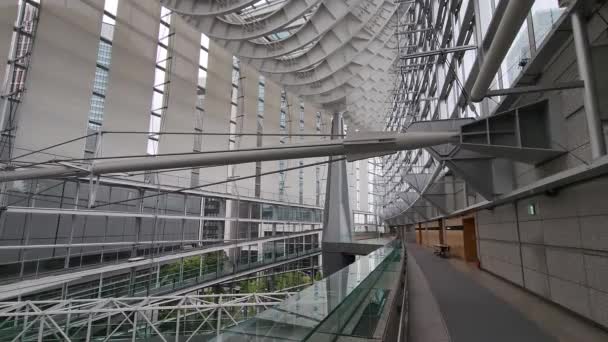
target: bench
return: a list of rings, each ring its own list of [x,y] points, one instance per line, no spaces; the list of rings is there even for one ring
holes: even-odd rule
[[[437,244],[433,245],[434,250],[434,254],[440,257],[444,258],[448,258],[449,256],[450,246],[441,244]]]

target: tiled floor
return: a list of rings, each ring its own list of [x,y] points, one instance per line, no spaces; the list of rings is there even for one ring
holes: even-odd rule
[[[412,272],[411,276],[420,271],[426,279],[432,296],[418,295],[420,286],[413,286],[415,282],[410,282],[410,300],[412,317],[416,312],[416,308],[437,306],[449,333],[450,340],[455,342],[496,341],[532,341],[536,342],[551,341],[608,341],[608,333],[574,315],[488,273],[480,270],[473,266],[454,259],[442,259],[433,255],[432,250],[411,243],[408,247],[408,253],[420,270],[415,266],[407,270]],[[425,310],[418,313],[419,317],[410,319],[410,328],[412,333],[417,333],[419,337],[411,335],[409,342],[444,341],[446,339],[424,339],[420,332],[433,326],[440,327],[436,315]]]

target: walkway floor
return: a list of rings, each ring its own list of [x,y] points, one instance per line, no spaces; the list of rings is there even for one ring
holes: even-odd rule
[[[408,303],[408,342],[450,342],[449,333],[438,304],[422,271],[412,256],[407,259]]]
[[[449,334],[450,341],[455,342],[517,341],[521,342],[608,341],[608,333],[566,311],[500,279],[458,260],[439,258],[432,254],[432,250],[415,244],[408,244],[408,254],[419,267],[427,282],[441,313]],[[427,342],[423,339],[418,339],[413,336],[409,342]],[[416,321],[410,321],[410,329],[417,329]],[[410,303],[415,306],[416,302],[411,299]],[[410,297],[416,293],[415,287]]]

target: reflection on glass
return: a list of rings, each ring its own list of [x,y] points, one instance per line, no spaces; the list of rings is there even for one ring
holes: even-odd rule
[[[525,22],[520,29],[501,67],[503,84],[501,88],[509,88],[530,59],[530,45],[528,33],[528,27]]]
[[[484,1],[479,1],[480,17],[481,26],[484,37],[486,33],[489,25],[493,16],[494,8],[493,3],[492,5],[492,0],[488,1]]]
[[[532,15],[533,24],[536,47],[539,47],[560,17],[564,10],[563,8],[559,8],[558,0],[544,0],[542,1],[536,1],[533,6],[531,11]]]
[[[365,256],[357,257],[356,261],[350,265],[294,295],[279,305],[265,311],[254,318],[232,327],[218,337],[217,341],[258,341],[263,340],[288,341],[316,341],[339,336],[372,336],[380,319],[388,292],[384,275],[388,272],[399,273],[391,265],[400,261],[400,251],[396,245],[383,247]]]

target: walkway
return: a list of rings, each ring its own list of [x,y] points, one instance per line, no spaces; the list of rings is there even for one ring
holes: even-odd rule
[[[589,341],[608,341],[608,333],[567,312],[489,274],[471,267],[460,261],[441,259],[432,254],[432,250],[415,244],[408,244],[408,254],[416,270],[418,266],[425,279],[416,279],[415,272],[407,279],[412,281],[410,285],[410,297],[426,287],[433,294],[427,303],[430,308],[437,306],[443,319],[431,317],[433,310],[429,313],[422,309],[422,314],[433,320],[436,328],[440,328],[443,322],[449,333],[449,341],[456,342],[516,341],[521,342],[550,342],[580,340]],[[420,324],[420,320],[410,320],[410,342],[433,342],[445,341],[445,338],[422,339],[415,336],[424,336],[421,332],[430,322]],[[412,316],[421,311],[420,305],[410,298]]]
[[[143,293],[134,293],[141,296],[152,296],[188,293],[201,288],[210,286],[250,274],[276,267],[320,254],[321,248],[313,248],[291,254],[285,254],[282,258],[266,259],[250,264],[243,264],[239,267],[226,268],[222,271],[200,274],[195,277],[157,287],[142,286],[139,290]],[[121,270],[129,271],[139,266],[148,266],[148,269],[153,269],[163,261],[175,259],[174,255],[197,255],[202,254],[198,251],[164,256],[142,260],[137,262],[116,264],[66,274],[52,275],[35,279],[22,281],[0,286],[0,300],[4,301],[56,287],[78,281],[89,281],[91,276],[107,274]],[[150,279],[151,285],[156,284],[158,279]],[[132,291],[128,290],[125,294],[115,296],[125,296]],[[132,268],[124,267],[132,265]]]
[[[408,313],[409,325],[407,342],[450,342],[449,334],[444,320],[436,300],[431,290],[427,280],[422,271],[411,255],[409,255],[407,262],[408,302]]]

